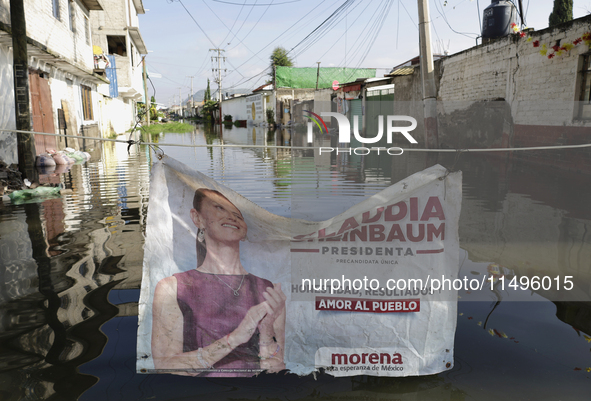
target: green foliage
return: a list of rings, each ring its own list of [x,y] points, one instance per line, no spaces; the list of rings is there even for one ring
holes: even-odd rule
[[[571,21],[573,18],[573,0],[554,0],[554,5],[553,10],[549,17],[549,27],[555,26],[565,22]]]
[[[203,106],[202,111],[202,116],[205,120],[210,122],[214,120],[213,115],[213,111],[218,109],[219,108],[218,101],[206,100]]]
[[[224,115],[223,120],[228,122],[232,122],[232,115]]]
[[[211,101],[210,81],[208,78],[207,83],[207,88],[204,95],[204,102]]]
[[[155,123],[148,126],[143,126],[140,130],[145,133],[149,133],[151,135],[156,135],[163,132],[170,133],[180,133],[193,132],[195,128],[193,125],[185,123],[175,122],[163,123],[165,124]]]
[[[284,66],[289,67],[293,66],[293,61],[288,55],[288,53],[286,49],[282,47],[276,47],[273,51],[270,57],[272,71],[274,66]]]
[[[159,112],[157,111],[155,102],[150,104],[150,119],[151,121],[155,121],[158,120]]]
[[[271,108],[267,108],[266,111],[267,123],[272,124],[276,123],[275,122],[274,117],[274,110]]]
[[[141,118],[143,120],[146,112],[146,106],[144,102],[137,102],[136,105],[136,110],[137,116]]]

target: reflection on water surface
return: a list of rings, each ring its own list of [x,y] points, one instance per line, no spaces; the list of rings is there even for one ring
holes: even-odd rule
[[[427,400],[502,399],[587,399],[591,388],[591,270],[590,221],[591,177],[568,174],[482,155],[440,156],[410,153],[399,156],[316,155],[310,150],[162,147],[166,153],[228,186],[275,214],[318,220],[326,219],[401,179],[436,163],[464,171],[464,192],[460,224],[461,276],[480,277],[484,274],[509,277],[572,275],[575,287],[569,298],[557,291],[464,291],[460,293],[454,369],[441,374],[423,377],[395,378],[356,377],[335,379],[329,376],[262,375],[253,379],[209,379],[135,374],[135,351],[138,303],[143,253],[142,248],[149,193],[149,172],[153,156],[147,146],[137,146],[127,153],[127,144],[106,143],[86,165],[75,165],[61,180],[72,192],[59,199],[17,206],[4,203],[0,212],[0,342],[0,400],[226,399]],[[201,144],[254,144],[307,146],[301,134],[252,127],[224,129],[223,137],[200,128],[188,134],[163,134],[153,139],[162,143]],[[325,136],[315,146],[329,146],[335,140]]]

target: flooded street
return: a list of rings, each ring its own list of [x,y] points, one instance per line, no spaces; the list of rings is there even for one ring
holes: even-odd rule
[[[71,193],[39,203],[0,206],[0,342],[0,400],[218,400],[222,399],[343,400],[450,400],[547,399],[576,400],[589,399],[591,382],[591,177],[511,160],[508,155],[406,153],[400,156],[315,154],[314,150],[161,146],[164,153],[200,171],[277,215],[323,221],[406,177],[437,163],[463,172],[463,195],[460,222],[460,277],[477,278],[488,275],[496,280],[522,278],[572,276],[572,290],[509,291],[498,286],[480,291],[459,291],[454,369],[437,375],[405,378],[306,376],[264,374],[252,379],[211,379],[135,373],[138,302],[141,282],[144,236],[149,197],[149,174],[155,155],[147,145],[133,145],[105,142],[88,163],[74,166],[61,180]],[[155,135],[151,141],[163,144],[205,145],[212,144],[305,146],[305,134],[256,127],[224,129],[223,135],[199,127],[192,133]],[[314,146],[332,146],[328,136]]]

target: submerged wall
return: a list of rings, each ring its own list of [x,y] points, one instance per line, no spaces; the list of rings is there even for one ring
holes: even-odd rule
[[[0,159],[9,165],[18,163],[17,148],[17,139],[15,133],[2,132],[2,129],[8,129],[12,130],[16,129],[16,124],[14,108],[14,88],[12,64],[12,50],[4,46],[0,45]]]

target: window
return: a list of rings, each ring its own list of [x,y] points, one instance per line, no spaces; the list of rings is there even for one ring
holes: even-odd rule
[[[580,101],[579,117],[582,119],[591,119],[591,54],[583,55],[583,63],[581,71],[581,86],[579,102]]]
[[[89,21],[88,17],[84,16],[85,30],[85,32],[86,44],[90,45],[91,44],[90,39],[90,32]]]
[[[74,10],[72,1],[68,0],[68,9],[69,23],[69,27],[72,32],[75,32],[75,20],[74,22],[75,16],[75,12]]]
[[[92,103],[91,88],[83,85],[81,85],[82,103],[84,120],[93,120],[92,105]]]
[[[60,13],[59,0],[52,0],[52,7],[53,15],[56,19],[60,20]]]
[[[121,36],[107,35],[108,49],[108,54],[116,54],[122,56],[127,56],[126,41],[126,36]]]

